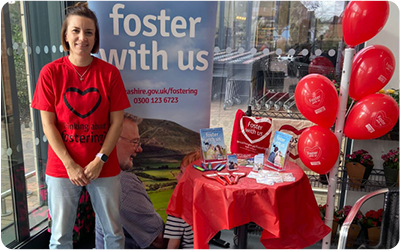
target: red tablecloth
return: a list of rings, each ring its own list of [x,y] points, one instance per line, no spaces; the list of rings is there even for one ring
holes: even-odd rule
[[[167,209],[167,213],[184,219],[187,223],[193,227],[195,249],[207,249],[209,240],[220,230],[229,229],[252,222],[263,228],[261,243],[267,248],[304,248],[315,243],[329,233],[331,229],[325,225],[321,219],[319,209],[307,177],[302,170],[295,164],[290,161],[285,172],[290,172],[296,178],[295,182],[276,183],[272,186],[256,183],[255,179],[244,177],[240,179],[238,184],[224,186],[214,180],[203,177],[202,175],[214,173],[214,171],[208,171],[202,172],[195,169],[191,166],[187,167],[185,172],[178,184],[175,188]],[[252,168],[240,167],[237,172],[249,173]],[[200,160],[193,164],[200,165]],[[228,172],[225,168],[222,172]]]

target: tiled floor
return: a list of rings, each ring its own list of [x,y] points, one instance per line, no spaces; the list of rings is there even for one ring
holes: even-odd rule
[[[247,240],[247,249],[265,249],[265,248],[260,241],[261,236],[261,232],[257,232],[255,233],[248,233]],[[221,239],[229,243],[229,248],[227,249],[238,249],[238,248],[234,243],[234,230],[232,229],[230,230],[222,230],[220,239]],[[322,247],[321,242],[317,242],[317,243],[306,248],[307,249],[321,249]],[[211,249],[223,249],[225,248],[211,243],[209,245],[210,250]],[[336,247],[332,246],[331,246],[332,249]]]
[[[250,249],[264,249],[265,247],[261,244],[260,239],[261,235],[255,234],[248,234],[247,243],[247,248]],[[233,249],[237,248],[234,243],[234,230],[232,229],[230,230],[222,230],[220,239],[225,241],[229,243],[229,249]],[[210,243],[209,245],[210,249],[219,249],[223,248],[223,247]]]

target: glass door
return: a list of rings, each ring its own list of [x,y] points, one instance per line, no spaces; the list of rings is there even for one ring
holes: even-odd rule
[[[13,245],[29,237],[29,228],[26,189],[22,141],[20,126],[20,117],[18,95],[17,76],[16,65],[19,65],[21,51],[14,45],[18,39],[15,35],[19,33],[16,29],[13,20],[13,13],[15,9],[6,4],[3,8],[2,13],[2,53],[2,64],[2,116],[1,127],[2,137],[1,141],[2,161],[1,170],[2,178],[1,182],[2,234],[2,241],[4,245]]]
[[[38,111],[31,109],[30,105],[39,73],[42,67],[49,62],[64,55],[60,40],[60,30],[66,2],[47,1],[28,2],[16,1],[5,4],[2,10],[2,49],[2,59],[1,134],[1,219],[2,243],[9,248],[18,247],[31,237],[47,228],[47,197],[44,172],[46,168],[48,142],[43,133]]]

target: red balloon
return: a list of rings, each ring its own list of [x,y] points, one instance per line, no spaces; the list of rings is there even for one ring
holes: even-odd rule
[[[351,1],[346,7],[343,14],[342,22],[343,36],[346,44],[350,46],[354,46],[364,42],[370,39],[380,32],[386,23],[389,15],[389,5],[388,1]]]
[[[313,126],[308,128],[299,136],[298,141],[298,153],[303,163],[311,170],[320,174],[325,174],[329,172],[336,162],[339,154],[339,144],[335,135],[330,129],[319,126]]]
[[[326,76],[334,73],[334,67],[331,61],[327,58],[322,56],[317,56],[319,57],[316,57],[310,62],[308,70],[309,74],[313,74],[313,73],[317,74],[321,74]]]
[[[389,132],[394,127],[398,120],[399,116],[399,107],[396,101],[391,97],[385,94],[373,94],[363,98],[354,105],[349,114],[345,122],[344,133],[348,138],[361,140],[368,139],[374,139],[382,136]]]
[[[372,45],[363,49],[356,54],[353,60],[349,89],[349,94],[353,99],[358,100],[368,95],[376,93],[388,83],[394,73],[395,65],[395,59],[393,54],[387,47],[380,45]]]
[[[338,93],[333,83],[325,76],[318,74],[309,74],[301,79],[298,83],[295,90],[295,101],[298,109],[307,119],[321,126],[328,128],[332,127],[335,121],[338,105]]]

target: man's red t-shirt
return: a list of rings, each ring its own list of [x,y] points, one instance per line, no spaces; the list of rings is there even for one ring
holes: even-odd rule
[[[67,55],[46,65],[41,70],[32,102],[31,107],[40,110],[52,112],[56,113],[56,124],[61,136],[68,151],[76,163],[83,167],[93,160],[100,150],[106,136],[109,126],[110,112],[123,110],[131,106],[130,105],[120,73],[116,67],[98,58],[94,57],[89,69],[84,76],[84,80],[81,81],[73,66],[70,62]],[[63,164],[49,144],[46,174],[50,176],[57,177],[68,178],[67,172]],[[119,174],[120,170],[115,147],[103,167],[99,177],[110,177]],[[83,72],[77,66],[76,68],[82,74]]]

